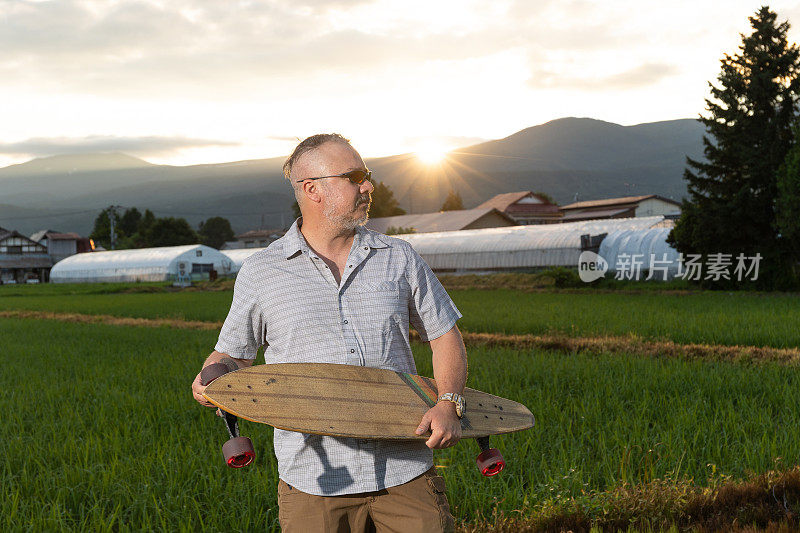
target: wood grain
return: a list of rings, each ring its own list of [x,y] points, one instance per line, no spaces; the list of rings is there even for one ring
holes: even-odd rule
[[[285,363],[247,367],[218,378],[206,388],[204,396],[212,403],[224,410],[244,419],[271,425],[280,429],[333,436],[378,439],[426,439],[414,433],[423,415],[436,402],[437,394],[435,379],[375,368],[319,363]],[[468,411],[462,420],[463,437],[467,438],[506,433],[531,428],[535,419],[526,407],[514,401],[467,388],[464,393]]]

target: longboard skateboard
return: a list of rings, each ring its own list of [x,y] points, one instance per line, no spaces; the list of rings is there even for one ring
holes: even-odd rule
[[[286,363],[261,365],[239,369],[231,360],[207,366],[201,375],[201,381],[208,384],[203,396],[224,412],[231,439],[222,450],[229,466],[243,466],[252,461],[252,446],[247,438],[238,436],[237,417],[286,430],[339,437],[370,439],[427,439],[429,435],[416,435],[415,430],[426,411],[437,403],[438,393],[435,379],[395,371],[366,367],[320,363]],[[476,438],[482,450],[476,462],[484,475],[494,475],[504,468],[505,463],[498,451],[488,447],[488,436],[518,431],[534,427],[534,417],[525,406],[510,400],[472,389],[466,388],[463,393],[466,404],[466,412],[461,420],[463,438]]]

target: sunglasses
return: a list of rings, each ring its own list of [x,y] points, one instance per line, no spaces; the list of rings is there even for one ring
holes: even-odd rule
[[[309,178],[306,178],[302,180],[297,180],[297,184],[307,180],[314,180],[339,177],[348,179],[351,183],[359,185],[365,181],[371,181],[372,177],[372,172],[367,169],[358,169],[350,171],[337,175],[325,176]]]

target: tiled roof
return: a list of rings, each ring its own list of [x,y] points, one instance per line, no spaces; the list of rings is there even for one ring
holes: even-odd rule
[[[598,207],[613,206],[638,203],[645,200],[653,198],[680,206],[680,203],[654,194],[648,195],[614,198],[597,200],[583,201],[561,206],[561,210],[579,209],[583,208]]]
[[[606,210],[596,209],[588,209],[572,210],[565,213],[562,220],[566,222],[585,219],[593,219],[612,218],[616,216],[630,211],[631,207],[622,207],[624,208],[604,209]]]
[[[384,233],[391,227],[413,228],[419,233],[442,231],[455,231],[460,230],[475,222],[483,217],[494,213],[507,221],[509,226],[518,224],[512,218],[496,209],[477,208],[468,210],[447,211],[432,213],[403,215],[371,219],[366,223],[367,228]]]
[[[520,192],[503,193],[497,195],[476,207],[479,208],[494,208],[500,211],[506,211],[511,205],[528,196],[531,195],[542,200],[543,204],[541,205],[552,205],[540,196],[535,194],[530,191],[518,191]]]

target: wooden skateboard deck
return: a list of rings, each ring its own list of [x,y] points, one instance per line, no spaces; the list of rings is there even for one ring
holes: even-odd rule
[[[323,435],[372,439],[428,439],[427,435],[416,435],[415,431],[425,412],[436,403],[438,396],[435,379],[375,368],[321,363],[281,363],[242,368],[217,378],[205,388],[204,397],[221,409],[240,418],[273,426],[280,429]],[[463,395],[466,402],[466,413],[462,419],[463,438],[474,438],[523,430],[534,426],[534,417],[526,407],[516,402],[466,387]]]

